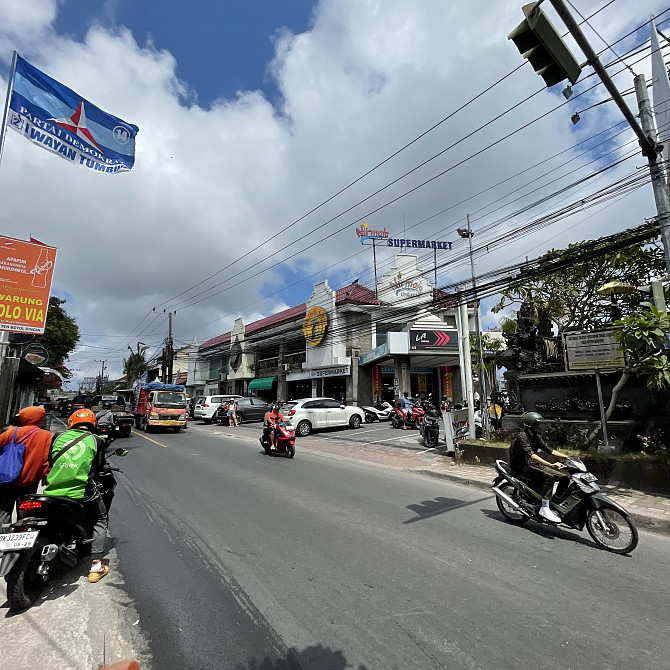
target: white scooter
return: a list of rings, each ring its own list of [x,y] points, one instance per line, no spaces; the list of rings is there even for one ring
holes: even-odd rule
[[[365,414],[365,419],[366,423],[371,423],[375,421],[385,421],[390,420],[393,409],[392,405],[388,402],[378,403],[373,406],[365,406],[361,408]]]

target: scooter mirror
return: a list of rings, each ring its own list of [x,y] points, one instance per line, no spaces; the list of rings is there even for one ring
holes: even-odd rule
[[[117,456],[122,457],[126,456],[129,452],[129,451],[122,448],[118,448],[120,449],[116,449],[114,453]]]

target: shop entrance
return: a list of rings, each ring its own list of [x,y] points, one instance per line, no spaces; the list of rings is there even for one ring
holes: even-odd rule
[[[289,400],[294,400],[311,397],[312,393],[312,384],[311,379],[307,379],[303,380],[287,381],[288,397]]]
[[[323,384],[323,396],[338,400],[342,400],[346,399],[346,377],[327,377],[322,380]]]

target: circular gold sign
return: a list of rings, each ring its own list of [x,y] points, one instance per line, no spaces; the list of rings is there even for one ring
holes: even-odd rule
[[[321,343],[325,335],[328,321],[326,312],[321,306],[316,306],[309,309],[306,314],[303,323],[303,333],[306,340],[307,344],[314,347]]]

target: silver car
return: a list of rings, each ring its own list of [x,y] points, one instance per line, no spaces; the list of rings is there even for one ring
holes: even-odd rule
[[[294,425],[298,436],[306,436],[316,429],[344,426],[359,428],[365,417],[363,410],[357,407],[345,406],[335,399],[322,397],[323,398],[306,398],[287,402],[281,408],[282,415]]]

